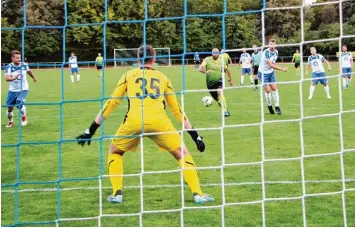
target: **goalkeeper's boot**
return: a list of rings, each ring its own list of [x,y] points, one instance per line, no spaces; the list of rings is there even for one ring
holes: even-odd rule
[[[115,203],[122,203],[123,199],[122,201],[122,192],[121,190],[117,190],[114,196],[113,194],[108,196],[107,199],[108,202]]]
[[[224,117],[229,117],[230,115],[229,111],[225,111],[224,113]]]
[[[14,126],[14,122],[12,121],[8,122],[8,124],[6,126],[6,128],[10,128]]]
[[[202,204],[215,201],[215,199],[211,196],[208,194],[201,195],[197,194],[194,194],[194,202],[197,204]]]
[[[268,106],[269,112],[269,113],[273,115],[274,114],[275,114],[274,110],[272,106]]]
[[[256,85],[255,88],[254,87],[253,91],[258,91],[258,87]]]
[[[276,106],[275,109],[278,115],[282,115],[282,112],[279,106]]]
[[[22,124],[22,126],[26,126],[28,122],[27,120],[27,116],[22,116],[21,126]]]

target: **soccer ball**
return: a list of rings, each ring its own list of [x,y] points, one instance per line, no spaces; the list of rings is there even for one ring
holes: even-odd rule
[[[212,105],[213,99],[213,98],[209,96],[206,96],[202,98],[202,102],[205,107],[210,107]]]

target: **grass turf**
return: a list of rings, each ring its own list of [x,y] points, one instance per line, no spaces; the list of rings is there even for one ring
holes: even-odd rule
[[[87,128],[99,110],[101,97],[110,95],[120,77],[126,69],[106,69],[104,82],[96,77],[96,69],[81,69],[82,84],[72,84],[67,69],[62,77],[61,70],[34,70],[38,83],[30,82],[30,91],[27,102],[54,102],[46,105],[27,105],[29,125],[18,129],[18,123],[11,129],[4,128],[7,121],[4,107],[2,111],[2,156],[1,163],[2,203],[2,225],[55,226],[56,219],[93,217],[83,221],[60,221],[59,226],[98,226],[100,211],[104,216],[100,218],[100,226],[139,226],[141,209],[148,211],[175,209],[177,211],[161,213],[143,213],[141,218],[143,226],[180,226],[182,221],[184,226],[221,226],[223,216],[226,226],[263,226],[262,208],[263,190],[261,173],[263,169],[265,185],[265,226],[303,226],[301,161],[304,161],[305,194],[338,192],[343,190],[341,168],[341,155],[332,153],[341,151],[341,135],[344,149],[355,149],[355,112],[343,113],[340,119],[338,115],[303,119],[301,124],[296,119],[301,117],[300,96],[302,92],[303,111],[304,117],[340,112],[340,101],[344,110],[355,110],[355,84],[343,92],[340,100],[338,78],[329,79],[332,99],[326,99],[322,85],[317,85],[313,100],[308,100],[309,81],[301,83],[278,85],[283,116],[269,115],[264,101],[264,114],[261,116],[260,94],[245,86],[226,90],[227,105],[231,115],[223,124],[220,111],[216,103],[208,108],[203,107],[201,99],[207,92],[185,92],[183,96],[185,110],[195,128],[224,128],[213,130],[199,130],[207,145],[205,153],[199,153],[187,133],[185,141],[198,167],[216,167],[211,169],[198,170],[204,191],[214,196],[217,201],[206,206],[219,206],[226,203],[223,209],[217,207],[192,209],[193,204],[191,194],[187,187],[181,192],[179,172],[152,174],[146,173],[142,176],[124,177],[124,203],[120,205],[106,203],[106,197],[111,191],[108,177],[103,177],[101,182],[103,189],[99,190],[99,176],[107,173],[106,162],[109,140],[96,141],[90,146],[80,147],[74,142],[55,143],[61,140],[73,139]],[[344,226],[342,199],[342,194],[305,197],[305,207],[307,226]],[[179,164],[167,153],[161,152],[150,140],[144,138],[144,171],[177,170]],[[158,68],[170,77],[177,92],[183,89],[205,89],[205,76],[187,66],[184,79],[182,67]],[[347,189],[355,189],[355,152],[348,152],[343,154],[343,165]],[[113,135],[123,119],[127,109],[127,101],[110,116],[104,125],[104,135]],[[127,153],[124,157],[124,174],[138,174],[142,171],[140,150],[134,153]],[[355,191],[345,191],[345,197],[348,226],[355,226]],[[298,80],[293,67],[289,66],[289,73],[277,72],[277,81],[282,82]],[[239,126],[245,124],[260,123],[263,115],[266,121],[281,120],[285,122],[271,122],[263,124],[262,135],[260,126]],[[235,66],[231,66],[235,84],[239,84],[239,69]],[[2,82],[2,105],[6,100],[7,83]],[[301,157],[302,149],[305,155],[330,154],[329,156]],[[19,136],[22,143],[39,142],[8,147],[6,145],[19,143]],[[262,164],[262,153],[261,136],[264,141],[264,160]],[[267,200],[291,196],[292,200]],[[135,214],[131,216],[108,216],[114,214]],[[67,101],[79,101],[60,104],[62,97]],[[142,200],[140,186],[141,181],[144,185]],[[182,206],[182,195],[186,209],[179,211]],[[47,224],[36,224],[32,222],[50,222]],[[173,116],[175,127],[180,128]],[[300,136],[303,132],[303,148]],[[327,75],[336,75],[334,70]],[[251,163],[237,166],[232,164]],[[18,179],[22,184],[15,186]],[[246,77],[245,85],[250,81]],[[222,160],[226,165],[222,169]],[[15,118],[19,117],[16,110]],[[342,132],[339,126],[341,120]],[[16,195],[15,189],[20,190]]]

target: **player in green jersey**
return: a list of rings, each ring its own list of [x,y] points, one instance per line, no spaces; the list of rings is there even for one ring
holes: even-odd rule
[[[215,91],[210,91],[211,96],[213,97],[224,110],[224,116],[229,118],[230,114],[228,111],[227,108],[226,100],[223,94],[223,89],[222,70],[227,70],[228,68],[226,62],[224,62],[224,67],[222,64],[222,58],[219,57],[219,51],[216,47],[212,51],[212,56],[206,57],[203,61],[201,65],[199,71],[202,73],[206,74],[206,79],[207,87],[209,90],[213,90]],[[229,83],[232,84],[232,79],[233,78],[229,77]]]
[[[101,77],[102,75],[103,60],[103,56],[102,58],[101,53],[98,53],[98,56],[96,57],[95,64],[96,70],[97,68],[98,77]]]
[[[299,52],[299,49],[296,49],[296,53],[294,53],[292,61],[292,64],[294,61],[295,65],[294,65],[296,69],[296,76],[300,76],[300,68],[301,56]]]
[[[223,52],[219,55],[221,59],[222,57],[224,62],[224,64],[227,65],[227,69],[225,69],[225,71],[228,75],[228,76],[230,79],[229,84],[230,82],[230,86],[233,86],[232,76],[231,72],[228,67],[229,67],[229,64],[232,64],[232,61],[229,55],[229,54],[224,52],[224,49],[222,49],[221,52]]]
[[[257,84],[258,86],[258,70],[262,55],[262,51],[259,51],[257,45],[253,45],[253,48],[254,52],[253,52],[251,57],[252,57],[253,72],[254,78],[254,84],[255,86],[254,91],[257,91],[258,89]]]

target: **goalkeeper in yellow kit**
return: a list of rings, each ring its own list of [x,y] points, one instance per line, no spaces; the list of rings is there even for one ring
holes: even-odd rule
[[[183,171],[183,175],[192,192],[194,198],[194,202],[200,204],[215,200],[210,195],[202,193],[195,164],[191,155],[181,141],[181,137],[166,114],[165,109],[165,100],[175,116],[185,127],[197,146],[197,149],[202,153],[206,148],[201,136],[193,129],[187,117],[181,108],[178,102],[171,82],[166,75],[154,69],[156,52],[152,46],[141,46],[138,50],[138,55],[140,67],[126,72],[118,82],[112,95],[89,128],[82,134],[77,137],[79,145],[85,146],[86,141],[90,145],[90,140],[100,125],[122,101],[123,96],[127,95],[129,104],[127,113],[123,121],[110,145],[108,160],[108,166],[113,192],[107,199],[109,202],[118,203],[122,203],[123,171],[123,156],[126,151],[135,151],[140,141],[140,135],[147,133],[160,133],[146,135],[153,141],[164,151],[169,151],[178,162]],[[146,53],[143,66],[140,60],[144,58],[144,49]]]

